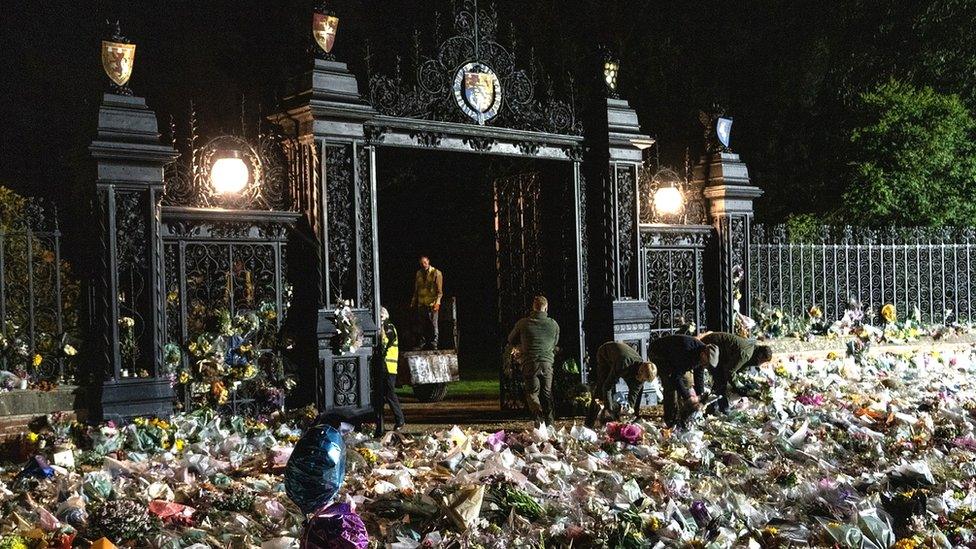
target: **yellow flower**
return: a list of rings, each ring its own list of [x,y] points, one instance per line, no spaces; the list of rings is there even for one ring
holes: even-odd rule
[[[216,401],[218,405],[222,405],[226,403],[229,396],[229,392],[221,381],[214,381],[211,386],[211,395]]]
[[[838,359],[838,355],[835,351],[830,351],[827,355],[827,359],[830,360],[836,360]]]
[[[781,377],[785,377],[788,373],[786,367],[781,364],[776,366],[774,370],[775,374]]]
[[[36,443],[39,439],[39,435],[35,432],[31,432],[27,434],[27,440],[32,443]]]
[[[921,545],[916,538],[903,538],[898,540],[893,547],[895,549],[918,549]]]
[[[881,310],[881,315],[884,320],[888,323],[892,323],[896,322],[897,318],[896,309],[894,305],[889,303],[884,305]]]
[[[43,357],[39,354],[34,354],[32,362],[35,367],[40,366],[43,361]]]
[[[185,441],[182,439],[176,439],[174,443],[174,447],[175,451],[179,453],[183,452],[185,445]]]
[[[809,309],[808,313],[810,317],[816,319],[820,319],[823,315],[822,310],[815,305]]]
[[[180,384],[185,384],[189,382],[190,378],[189,373],[185,371],[181,371],[178,380]]]

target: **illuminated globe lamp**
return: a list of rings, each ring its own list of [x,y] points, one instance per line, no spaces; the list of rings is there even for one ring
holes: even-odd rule
[[[656,190],[653,197],[655,211],[660,215],[665,216],[677,216],[683,211],[684,205],[684,197],[680,190],[671,183]]]
[[[238,194],[247,186],[249,179],[249,169],[239,150],[221,150],[216,153],[214,162],[211,168],[211,183],[215,192],[220,195]]]

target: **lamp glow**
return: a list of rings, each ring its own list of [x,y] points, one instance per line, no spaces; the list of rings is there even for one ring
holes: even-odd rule
[[[683,208],[683,197],[681,191],[677,188],[673,186],[665,186],[656,190],[653,199],[655,208],[658,214],[669,215],[674,215],[680,213]]]
[[[615,92],[617,87],[617,80],[619,72],[619,62],[615,60],[611,59],[604,62],[604,73],[605,83],[611,92]]]
[[[237,151],[231,151],[216,159],[211,169],[211,182],[215,191],[219,194],[230,194],[237,193],[244,189],[248,182],[249,176],[248,167]]]

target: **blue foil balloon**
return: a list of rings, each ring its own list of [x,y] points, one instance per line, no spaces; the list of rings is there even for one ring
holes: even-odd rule
[[[314,512],[328,503],[338,492],[344,480],[345,472],[345,447],[341,433],[330,425],[322,424],[312,427],[300,438],[293,451],[286,466],[285,477],[285,488],[287,494],[305,514]]]

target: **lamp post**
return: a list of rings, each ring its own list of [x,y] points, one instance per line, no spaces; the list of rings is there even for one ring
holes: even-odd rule
[[[217,153],[211,170],[211,184],[215,192],[220,195],[235,194],[241,192],[247,185],[250,177],[247,165],[238,150],[224,150]]]

